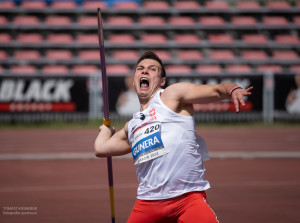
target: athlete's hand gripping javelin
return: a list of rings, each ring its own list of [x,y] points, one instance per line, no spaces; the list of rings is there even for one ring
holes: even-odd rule
[[[96,144],[102,145],[104,143],[114,135],[116,131],[115,132],[115,128],[112,126],[107,126],[103,124],[99,127],[99,136],[101,133],[101,138],[98,137],[95,143]]]
[[[103,132],[103,136],[108,138],[108,139],[113,135],[115,134],[115,128],[112,126],[107,126],[103,124],[99,127],[99,132]]]

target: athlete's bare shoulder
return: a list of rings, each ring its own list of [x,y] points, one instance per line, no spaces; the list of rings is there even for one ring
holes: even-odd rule
[[[167,87],[161,95],[161,98],[166,99],[170,99],[177,100],[177,101],[181,99],[184,92],[188,90],[186,83],[176,83]]]
[[[193,114],[193,108],[192,104],[188,103],[184,103],[182,100],[184,97],[184,95],[189,88],[188,85],[190,84],[186,83],[177,83],[167,87],[161,94],[161,99],[164,104],[169,108],[175,112],[183,115],[187,115],[189,116]]]

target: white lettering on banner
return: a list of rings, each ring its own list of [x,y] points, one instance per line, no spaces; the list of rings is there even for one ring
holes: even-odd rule
[[[51,98],[55,101],[70,101],[71,97],[70,98],[70,93],[69,89],[73,86],[73,80],[69,80],[71,79],[67,80],[58,80],[57,85],[55,89],[53,94],[53,98]]]
[[[42,90],[41,95],[42,93],[42,99],[43,97],[45,101],[51,101],[51,97],[50,95],[51,89],[54,89],[55,85],[55,80],[47,80],[49,81],[45,82],[44,87]]]
[[[18,85],[16,86],[15,95],[15,100],[17,101],[21,101],[25,100],[22,98],[24,97],[22,92],[23,92],[25,85],[24,81],[22,80],[20,80]]]
[[[1,84],[0,91],[0,101],[10,101],[14,94],[14,88],[15,84],[13,80],[7,79],[5,80],[3,80]]]
[[[58,101],[66,102],[71,101],[71,97],[70,88],[74,85],[74,81],[70,79],[65,80],[59,79],[48,79],[44,81],[37,79],[30,80],[26,89],[26,84],[25,80],[2,79],[3,80],[0,86],[0,101],[4,102],[15,101],[21,102],[24,101],[28,102],[31,101],[60,102]]]
[[[30,100],[37,101],[41,101],[41,83],[39,80],[32,80],[32,81],[29,86],[26,93],[24,95],[24,100],[15,100],[18,101],[32,101]]]

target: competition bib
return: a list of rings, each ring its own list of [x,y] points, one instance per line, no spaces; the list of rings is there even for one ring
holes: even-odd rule
[[[136,165],[156,158],[164,155],[167,153],[165,149],[161,138],[160,129],[160,124],[158,123],[152,123],[154,124],[149,124],[143,127],[134,133],[133,145],[132,148],[132,155],[134,160],[134,164]]]

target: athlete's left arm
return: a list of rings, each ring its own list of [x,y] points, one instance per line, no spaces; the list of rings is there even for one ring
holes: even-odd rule
[[[231,83],[223,83],[215,85],[203,85],[188,83],[177,83],[170,86],[166,88],[165,93],[170,96],[182,103],[191,104],[201,104],[214,102],[219,101],[225,99],[232,99],[234,103],[236,112],[239,112],[239,105],[245,106],[245,103],[243,98],[252,94],[251,91],[254,87],[250,87],[246,89],[238,88],[234,89],[238,85]]]

